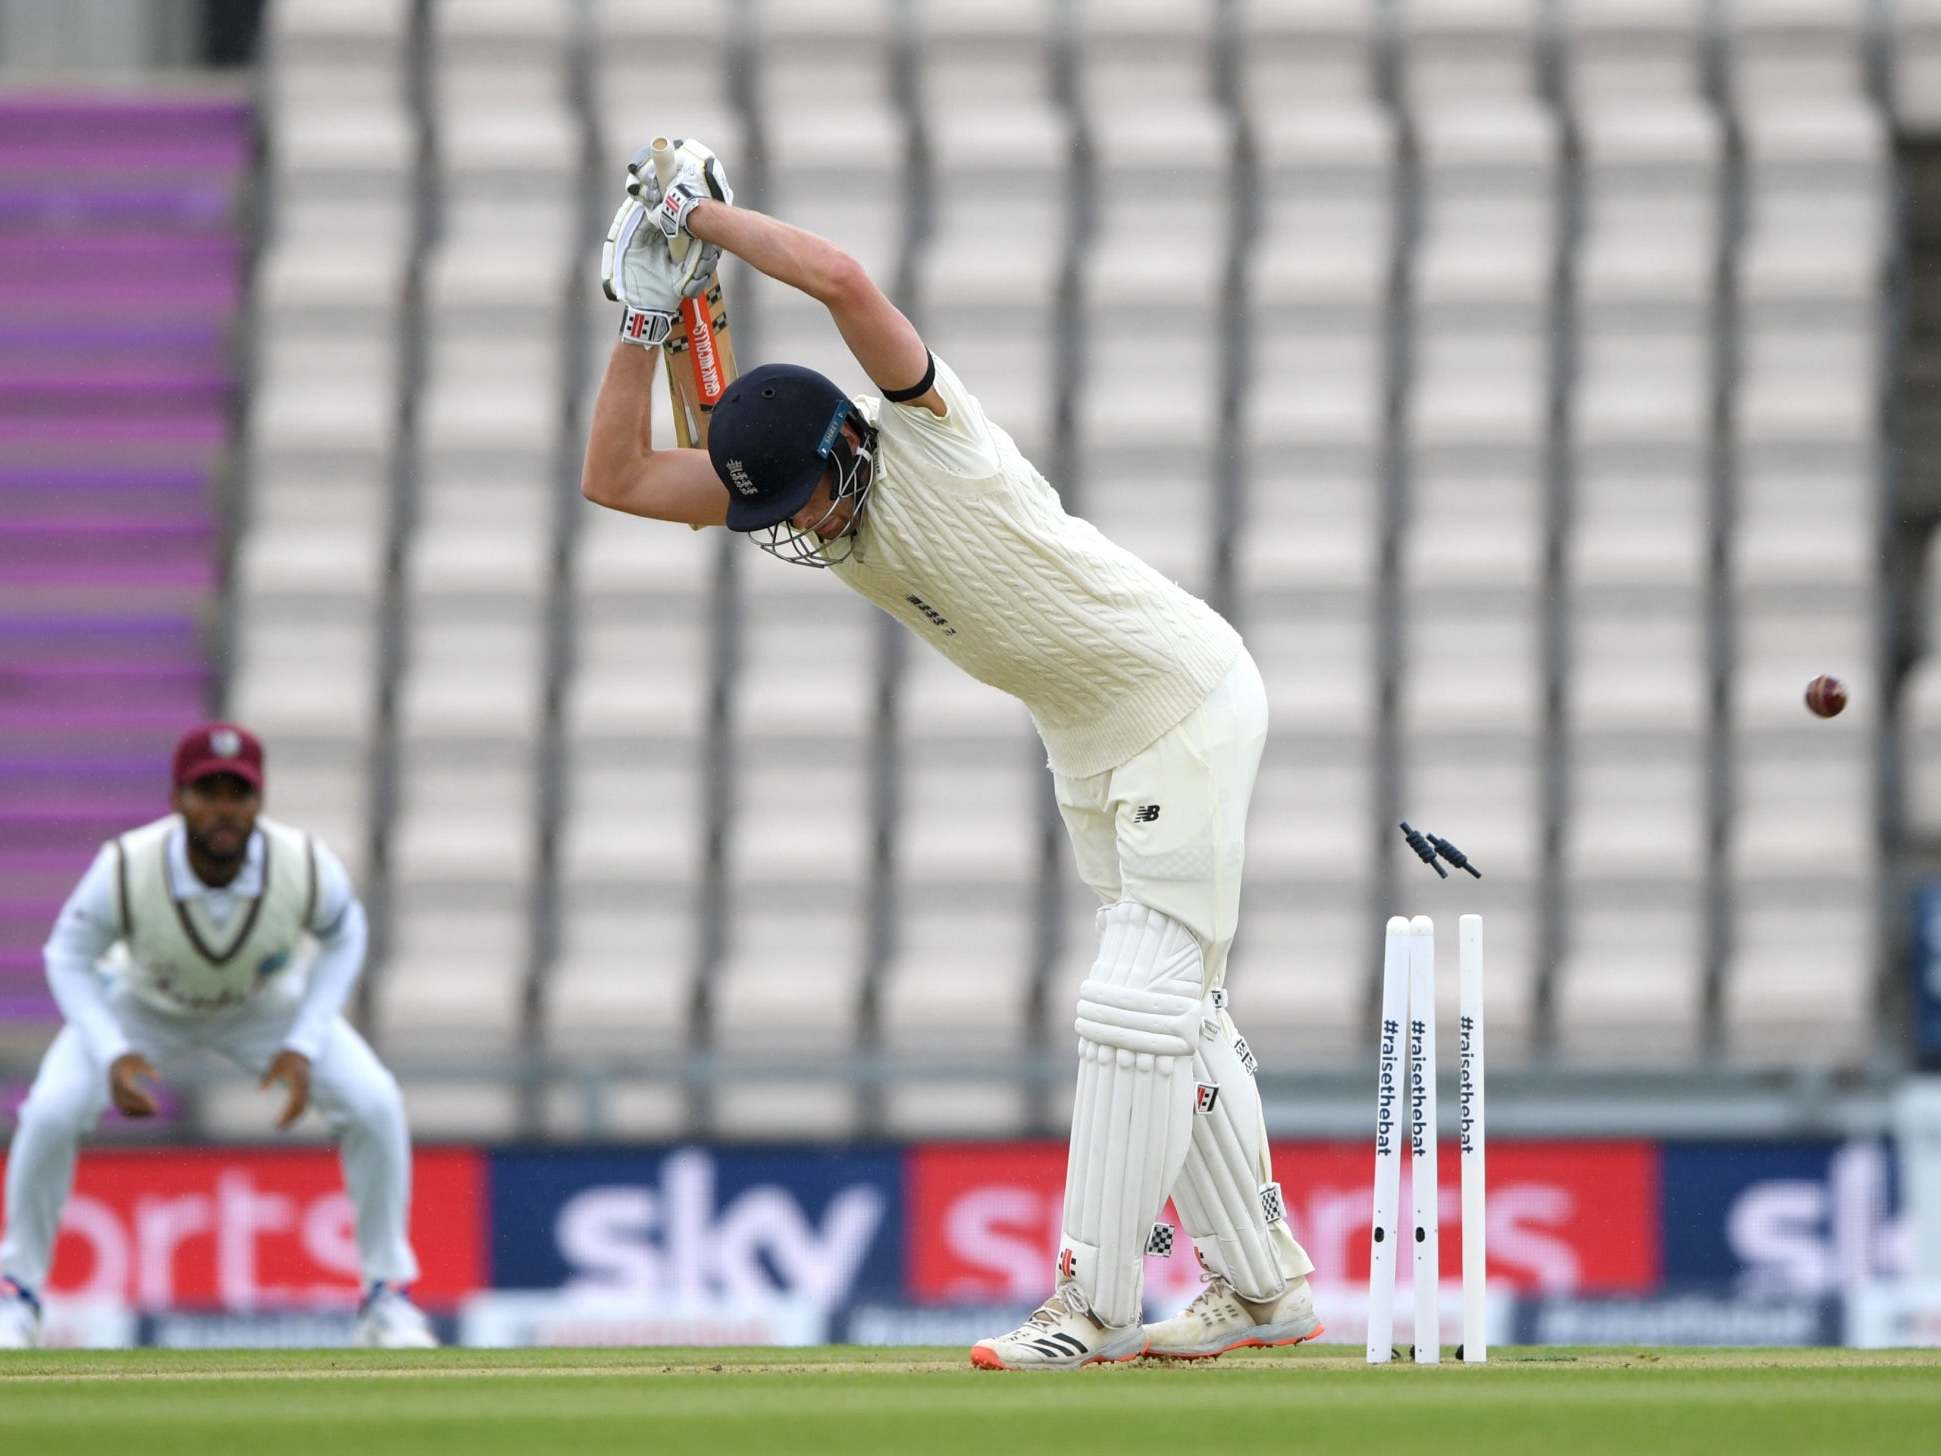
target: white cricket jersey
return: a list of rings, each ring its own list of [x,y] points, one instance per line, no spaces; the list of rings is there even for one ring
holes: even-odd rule
[[[875,477],[852,554],[831,569],[847,585],[889,612],[970,675],[1024,701],[1047,748],[1051,768],[1070,777],[1087,777],[1120,766],[1190,715],[1229,671],[1242,650],[1238,633],[1213,609],[1078,518],[1065,514],[1057,493],[940,359],[934,384],[949,413],[863,397],[857,403],[880,430]]]

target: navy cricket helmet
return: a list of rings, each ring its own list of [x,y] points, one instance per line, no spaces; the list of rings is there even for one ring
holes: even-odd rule
[[[730,530],[746,533],[770,528],[788,520],[807,503],[833,459],[845,422],[854,417],[860,427],[867,429],[867,421],[838,384],[816,371],[796,365],[767,364],[749,371],[731,384],[712,413],[707,446],[712,465],[731,495],[725,523]]]

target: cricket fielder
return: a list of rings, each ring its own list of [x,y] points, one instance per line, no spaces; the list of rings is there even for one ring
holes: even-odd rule
[[[1061,508],[1057,494],[855,261],[826,240],[735,205],[711,153],[689,142],[665,188],[645,173],[615,221],[611,287],[628,311],[595,404],[582,481],[588,499],[633,515],[744,532],[781,559],[828,570],[975,677],[1024,701],[1042,737],[1081,875],[1101,897],[1099,950],[1076,1006],[1079,1069],[1054,1293],[1018,1330],[976,1342],[971,1363],[985,1368],[1068,1368],[1141,1356],[1210,1357],[1237,1347],[1294,1344],[1320,1333],[1306,1277],[1314,1266],[1290,1233],[1271,1166],[1251,1057],[1230,1016],[1222,981],[1238,917],[1245,819],[1268,724],[1263,684],[1236,631],[1213,610]],[[820,301],[881,397],[849,398],[827,377],[797,366],[764,364],[730,385],[715,409],[706,451],[655,449],[649,419],[655,351],[635,342],[664,335],[692,278],[667,245],[681,235],[725,252]],[[1173,1233],[1153,1222],[1170,1194],[1206,1271],[1207,1288],[1179,1317],[1142,1326],[1142,1256]]]
[[[419,1271],[407,1234],[411,1164],[409,1137],[398,1084],[340,1013],[364,963],[366,918],[341,860],[312,836],[261,816],[265,756],[258,740],[241,726],[216,722],[182,737],[172,756],[173,813],[106,843],[61,911],[45,951],[46,973],[66,1024],[51,1044],[22,1108],[6,1162],[4,1236],[0,1238],[0,1349],[33,1347],[40,1336],[39,1292],[45,1285],[80,1143],[111,1102],[127,1117],[146,1117],[158,1110],[150,1085],[205,1049],[288,1091],[278,1129],[292,1127],[313,1099],[338,1136],[365,1289],[354,1339],[362,1346],[420,1348],[437,1344],[428,1323],[404,1293]],[[317,946],[306,977],[297,963],[307,937]]]

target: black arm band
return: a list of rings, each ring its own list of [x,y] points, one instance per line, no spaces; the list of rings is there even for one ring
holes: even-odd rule
[[[929,392],[934,385],[936,374],[936,366],[934,355],[927,352],[927,367],[920,381],[910,388],[899,390],[885,390],[883,396],[886,401],[901,404],[916,400]]]

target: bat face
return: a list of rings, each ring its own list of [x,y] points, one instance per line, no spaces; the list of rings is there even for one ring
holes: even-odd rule
[[[701,297],[685,300],[682,306],[682,330],[665,341],[677,439],[682,447],[705,447],[712,412],[737,373],[729,321],[718,277]]]

